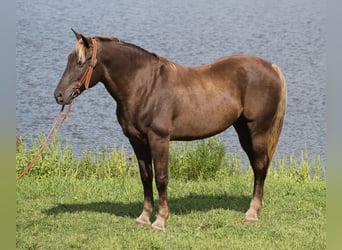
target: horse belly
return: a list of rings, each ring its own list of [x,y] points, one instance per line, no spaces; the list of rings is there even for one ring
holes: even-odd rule
[[[219,133],[223,131],[233,124],[237,120],[241,113],[239,106],[235,105],[231,102],[223,101],[218,101],[216,98],[216,101],[211,102],[201,105],[194,105],[188,104],[179,109],[179,114],[176,115],[173,124],[171,134],[171,140],[191,140],[204,138],[212,136]]]

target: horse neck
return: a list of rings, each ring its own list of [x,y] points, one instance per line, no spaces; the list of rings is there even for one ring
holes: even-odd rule
[[[107,90],[118,103],[123,99],[127,100],[130,96],[134,96],[136,91],[138,91],[141,80],[138,76],[138,74],[146,74],[151,68],[152,55],[145,54],[137,49],[131,48],[125,44],[116,44],[104,43],[98,57],[102,63],[103,71],[103,78],[102,80]]]

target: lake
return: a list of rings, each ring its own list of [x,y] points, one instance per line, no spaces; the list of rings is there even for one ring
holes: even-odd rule
[[[299,159],[301,151],[306,147],[311,157],[319,155],[326,162],[326,80],[326,57],[325,2],[320,0],[283,0],[279,1],[265,0],[261,1],[249,0],[234,1],[230,0],[206,1],[202,0],[192,1],[175,0],[171,1],[154,1],[150,0],[138,1],[109,0],[99,1],[61,0],[57,1],[35,0],[28,1],[16,0],[16,125],[17,135],[26,138],[36,137],[40,132],[47,133],[60,108],[55,101],[53,92],[64,70],[68,55],[76,42],[75,38],[70,28],[89,36],[111,35],[144,48],[180,64],[192,66],[206,64],[226,55],[241,54],[257,55],[280,66],[286,76],[288,87],[288,106],[285,123],[275,157],[279,157],[285,154],[292,154]],[[123,134],[115,115],[116,105],[101,83],[76,98],[68,121],[64,124],[60,132],[61,142],[69,141],[78,156],[84,148],[92,150],[105,147],[123,146],[127,152],[132,152],[127,139]],[[231,127],[219,136],[227,148],[228,152],[241,150],[235,130]]]

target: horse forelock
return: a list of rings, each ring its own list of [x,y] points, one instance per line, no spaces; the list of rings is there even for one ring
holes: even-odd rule
[[[80,41],[82,40],[78,41],[76,45],[74,47],[72,51],[72,52],[76,54],[78,62],[83,63],[84,63],[86,59],[85,50],[86,49],[82,41]]]

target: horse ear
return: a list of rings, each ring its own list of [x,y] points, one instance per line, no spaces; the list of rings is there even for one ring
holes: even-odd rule
[[[90,48],[89,42],[88,39],[81,34],[77,32],[73,29],[71,27],[71,29],[75,35],[76,39],[78,40],[82,39],[83,43],[86,48]]]
[[[90,47],[88,39],[81,34],[80,35],[82,39],[83,43],[83,44],[86,48],[90,48]]]
[[[80,34],[73,29],[71,27],[71,29],[73,32],[77,40],[77,41],[81,39],[82,38],[81,35],[82,34]]]

